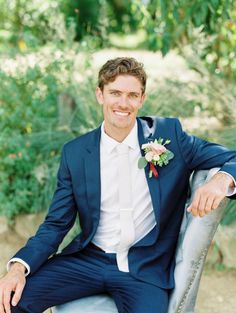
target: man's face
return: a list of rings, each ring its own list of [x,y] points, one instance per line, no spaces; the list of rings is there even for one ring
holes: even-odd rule
[[[96,92],[96,96],[99,103],[103,106],[103,110],[105,125],[105,130],[112,138],[112,132],[119,130],[128,134],[133,127],[135,123],[136,118],[138,111],[142,106],[145,96],[142,92],[142,87],[141,83],[138,79],[133,76],[127,75],[119,75],[114,81],[104,85],[103,91],[97,86]]]

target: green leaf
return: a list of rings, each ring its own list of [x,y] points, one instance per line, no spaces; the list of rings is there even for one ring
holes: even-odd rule
[[[163,144],[164,139],[163,138],[159,138],[156,142],[156,143],[161,144]]]
[[[168,161],[174,158],[174,153],[169,150],[167,150],[166,153],[167,159]]]
[[[145,167],[147,164],[148,163],[146,159],[144,158],[146,157],[141,157],[138,161],[138,168],[141,169],[145,168]]]

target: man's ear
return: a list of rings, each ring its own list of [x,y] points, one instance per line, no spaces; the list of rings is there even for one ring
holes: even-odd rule
[[[95,92],[97,100],[100,105],[103,105],[104,99],[103,98],[103,94],[102,90],[98,87],[96,87],[96,91]]]
[[[146,98],[146,94],[144,92],[141,97],[139,109],[142,108],[144,102]]]

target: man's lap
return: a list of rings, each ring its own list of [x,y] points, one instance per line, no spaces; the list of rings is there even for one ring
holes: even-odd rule
[[[35,273],[27,278],[27,282],[17,309],[12,309],[13,313],[23,312],[38,313],[42,313],[46,308],[91,295],[107,292],[111,294],[115,301],[118,308],[119,312],[126,313],[152,312],[156,312],[153,308],[159,308],[162,303],[164,309],[157,312],[163,313],[167,312],[167,292],[159,288],[140,281],[135,280],[129,273],[120,272],[117,267],[114,254],[108,254],[90,249],[87,249],[81,252],[71,255],[58,255],[50,259]]]

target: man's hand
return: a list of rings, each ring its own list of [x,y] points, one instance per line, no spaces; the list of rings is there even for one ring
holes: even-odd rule
[[[230,176],[224,173],[219,172],[214,175],[209,181],[197,189],[194,196],[193,200],[191,204],[187,209],[187,211],[192,213],[194,216],[198,216],[202,217],[218,207],[220,203],[224,198],[227,195],[229,187],[234,187],[234,182]]]
[[[10,307],[10,301],[13,306],[16,306],[20,299],[25,285],[26,280],[24,275],[26,270],[25,266],[20,263],[16,262],[16,263],[12,264],[10,270],[4,277],[0,279],[0,313],[9,313],[11,312]],[[14,295],[11,302],[11,297],[13,291]]]

